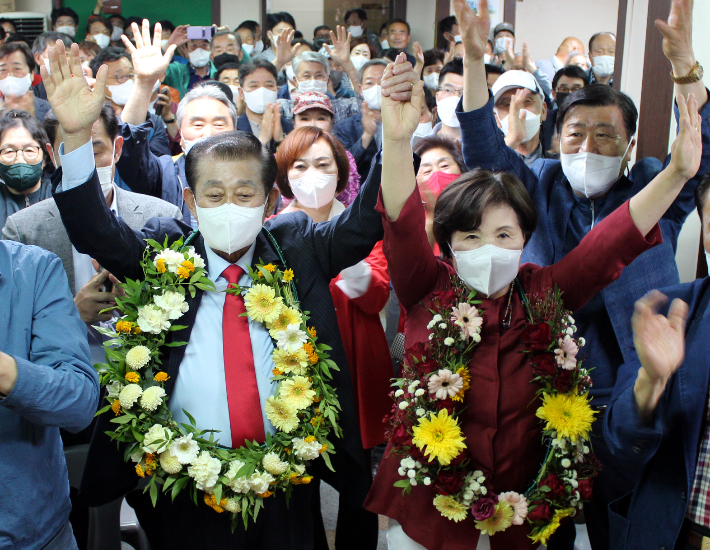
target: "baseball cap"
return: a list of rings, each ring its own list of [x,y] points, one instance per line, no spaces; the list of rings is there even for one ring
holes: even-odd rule
[[[326,110],[334,116],[336,116],[330,100],[325,94],[317,92],[306,92],[299,95],[295,101],[293,108],[293,115],[296,115],[307,110],[316,109],[316,108]]]
[[[526,88],[537,94],[538,93],[542,94],[542,91],[534,76],[527,71],[517,70],[509,70],[501,75],[492,86],[491,91],[494,96],[494,101],[497,102],[500,96],[505,92],[512,89],[522,88]]]
[[[494,38],[496,36],[495,35],[502,31],[509,31],[515,36],[514,26],[511,24],[506,22],[502,22],[495,26],[493,33]]]

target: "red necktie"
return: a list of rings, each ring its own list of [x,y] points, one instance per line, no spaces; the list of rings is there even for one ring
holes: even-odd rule
[[[243,297],[237,294],[226,294],[223,312],[223,345],[225,374],[233,448],[242,447],[245,440],[263,443],[265,439],[262,413],[256,377],[247,316],[242,316],[246,310]],[[229,287],[237,286],[238,281],[244,272],[242,268],[236,265],[231,265],[223,271],[222,275],[229,283]]]

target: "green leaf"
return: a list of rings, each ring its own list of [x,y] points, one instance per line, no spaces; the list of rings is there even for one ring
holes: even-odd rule
[[[177,496],[187,483],[190,479],[187,475],[177,480],[173,485],[171,493],[171,499],[174,501]]]
[[[146,239],[146,243],[150,246],[154,248],[158,251],[162,251],[164,247],[159,244],[159,243],[152,239]],[[166,246],[167,244],[167,234],[166,236]]]
[[[150,486],[150,497],[154,508],[156,506],[157,502],[158,492],[158,488],[154,481],[154,477]]]
[[[100,409],[95,415],[96,416],[100,416],[98,415],[102,414],[112,408],[112,404],[110,404]]]
[[[326,452],[325,452],[321,454],[321,456],[326,464],[326,465],[331,471],[335,472],[334,468],[333,467],[328,453]]]
[[[406,487],[411,486],[411,484],[408,479],[401,479],[403,480],[399,480],[394,483],[392,486],[405,488]]]
[[[121,424],[125,424],[131,421],[136,416],[130,416],[126,414],[110,420],[111,423]]]
[[[169,330],[172,331],[184,330],[184,329],[188,328],[187,326],[183,325],[172,325]]]
[[[190,422],[192,426],[192,427],[196,428],[196,422],[193,416],[183,409],[182,409],[184,414],[186,415]]]

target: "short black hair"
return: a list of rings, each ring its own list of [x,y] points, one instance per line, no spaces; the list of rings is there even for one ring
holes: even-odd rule
[[[442,36],[445,33],[450,33],[454,25],[458,24],[455,15],[451,15],[444,18],[439,22],[438,27],[439,32]]]
[[[363,21],[368,20],[367,14],[365,10],[360,8],[354,8],[356,9],[351,9],[346,11],[343,21],[346,22],[347,20],[353,13],[357,15],[359,19]]]
[[[451,61],[444,65],[444,66],[440,72],[439,81],[439,86],[443,82],[443,78],[449,73],[463,76],[464,72],[463,64],[463,60],[459,58],[456,58]]]
[[[174,24],[169,20],[161,20],[159,22],[163,31],[170,31],[170,33],[174,32],[175,28],[176,28]]]
[[[74,21],[75,24],[78,28],[79,19],[78,15],[73,9],[66,7],[62,7],[53,9],[51,13],[51,22],[53,27],[55,25],[59,17],[67,16],[71,17]]]
[[[111,141],[115,140],[119,133],[119,121],[114,109],[108,102],[105,102],[101,110],[99,119],[103,122],[104,128]],[[52,109],[45,114],[44,126],[49,142],[52,146],[56,140],[57,134],[59,127],[59,123]]]
[[[475,169],[462,175],[443,190],[436,203],[434,214],[433,229],[434,236],[443,256],[447,258],[451,257],[450,241],[454,231],[472,231],[480,227],[483,214],[487,207],[493,205],[508,205],[515,211],[522,231],[527,242],[537,226],[537,214],[535,205],[526,188],[515,175],[505,172],[492,172],[481,169]]]
[[[501,75],[506,71],[501,66],[493,64],[485,64],[485,67],[486,75],[493,74],[497,74]]]
[[[109,19],[103,16],[95,15],[91,15],[87,21],[85,31],[87,36],[91,34],[90,30],[93,23],[98,22],[102,23],[109,33],[112,33],[112,26]]]
[[[605,106],[616,106],[621,110],[628,141],[636,133],[638,112],[632,99],[624,93],[615,90],[610,86],[602,84],[591,84],[571,93],[559,108],[556,121],[557,133],[561,136],[566,117],[570,110],[578,106],[600,107]]]
[[[31,73],[36,70],[36,65],[33,53],[25,42],[7,42],[0,47],[0,59],[19,51],[24,55],[27,64]]]
[[[235,32],[243,28],[245,28],[251,30],[254,35],[256,36],[256,32],[259,27],[259,25],[256,21],[250,20],[246,20],[239,24],[239,25],[235,30]]]
[[[132,23],[136,23],[139,29],[142,29],[142,26],[143,18],[134,16],[131,16],[125,19],[125,23],[126,27],[131,27]]]
[[[389,22],[385,21],[387,22],[382,23],[382,25],[380,27],[379,33],[381,34],[383,29],[386,29],[388,27],[389,23]]]
[[[433,111],[436,106],[436,98],[433,92],[429,88],[425,86],[424,89],[424,95],[425,103],[429,111],[433,113]]]
[[[695,204],[700,218],[702,223],[705,224],[705,220],[703,220],[703,216],[702,211],[707,201],[708,194],[710,191],[710,171],[707,171],[701,179],[698,185],[695,190]]]
[[[277,167],[276,159],[269,149],[261,144],[258,138],[249,133],[241,131],[231,131],[229,132],[222,132],[200,140],[191,148],[185,159],[185,172],[188,184],[193,193],[199,173],[198,169],[200,162],[208,162],[214,160],[237,161],[237,160],[254,159],[260,161],[262,168],[262,182],[265,194],[268,195],[276,181]]]
[[[411,28],[408,22],[405,20],[401,18],[393,18],[387,23],[388,32],[389,34],[389,29],[392,24],[398,23],[406,25],[407,29],[407,35],[411,34]]]
[[[418,142],[413,151],[416,155],[420,157],[428,151],[435,149],[442,149],[449,152],[463,174],[468,170],[462,155],[461,142],[452,139],[439,134],[431,136],[425,137]]]
[[[232,63],[226,63],[218,67],[214,77],[214,80],[218,81],[222,73],[227,70],[240,70],[240,64]]]
[[[239,78],[240,86],[243,86],[246,78],[248,76],[258,69],[264,69],[268,71],[278,80],[278,74],[274,64],[264,59],[253,58],[239,66]]]
[[[558,70],[553,78],[552,85],[552,89],[555,90],[560,79],[564,76],[571,78],[581,79],[586,87],[589,85],[589,76],[587,72],[580,67],[576,65],[569,65]]]
[[[293,17],[290,13],[286,12],[278,12],[267,14],[266,21],[266,30],[271,30],[277,25],[282,22],[285,22],[292,26],[293,29],[296,30],[296,25],[295,21]]]
[[[111,21],[113,19],[117,18],[121,20],[124,26],[123,28],[125,29],[125,24],[126,26],[127,19],[125,18],[120,14],[110,14],[106,17]]]
[[[322,30],[326,30],[330,31],[332,29],[326,25],[320,25],[316,27],[313,32],[313,36],[315,37],[318,32]]]
[[[424,56],[424,63],[423,68],[426,68],[428,66],[435,65],[437,62],[441,62],[443,64],[445,56],[444,50],[435,48],[423,52]]]
[[[589,54],[591,58],[591,54],[593,45],[593,43],[597,37],[604,35],[610,35],[614,37],[616,40],[616,36],[615,33],[608,31],[602,31],[604,32],[600,32],[596,33],[590,38],[588,48],[589,46]]]
[[[132,65],[132,58],[125,48],[123,48],[112,46],[108,46],[100,51],[91,61],[89,66],[95,76],[102,64],[117,61],[125,57]]]
[[[291,46],[301,45],[305,45],[309,47],[312,51],[316,51],[314,47],[314,45],[304,38],[294,38],[291,43]]]
[[[394,61],[397,56],[402,52],[402,50],[394,48],[387,48],[389,49],[384,49],[380,54],[380,58],[385,58],[390,59]]]
[[[26,111],[13,109],[2,111],[0,118],[0,142],[5,132],[14,128],[21,127],[27,130],[35,141],[39,144],[43,155],[43,159],[47,159],[47,153],[46,146],[49,142],[47,135],[42,125]]]
[[[7,35],[6,31],[5,30],[1,25],[0,28],[0,41],[4,40]]]
[[[64,33],[53,31],[48,31],[37,36],[32,45],[32,51],[36,54],[43,54],[47,47],[48,46],[54,46],[57,40],[61,40],[64,44],[68,51],[71,47],[71,44],[75,42],[70,36]]]

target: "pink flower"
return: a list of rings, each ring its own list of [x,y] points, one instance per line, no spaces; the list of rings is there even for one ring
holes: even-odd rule
[[[483,320],[476,308],[467,303],[463,302],[459,303],[458,307],[453,309],[451,320],[452,321],[461,328],[462,336],[465,338],[470,338],[475,334],[479,334],[482,326]]]
[[[567,370],[574,370],[577,364],[576,357],[578,353],[579,349],[574,340],[569,335],[565,335],[564,340],[560,339],[558,342],[559,348],[555,350],[556,360],[560,367]]]
[[[459,374],[453,373],[448,369],[443,369],[430,377],[428,383],[429,392],[435,395],[437,399],[443,400],[449,397],[453,397],[463,389],[463,380]]]
[[[514,511],[514,515],[512,521],[512,525],[522,525],[528,514],[528,504],[525,496],[515,492],[507,492],[499,495],[499,501],[506,501],[510,504]]]

